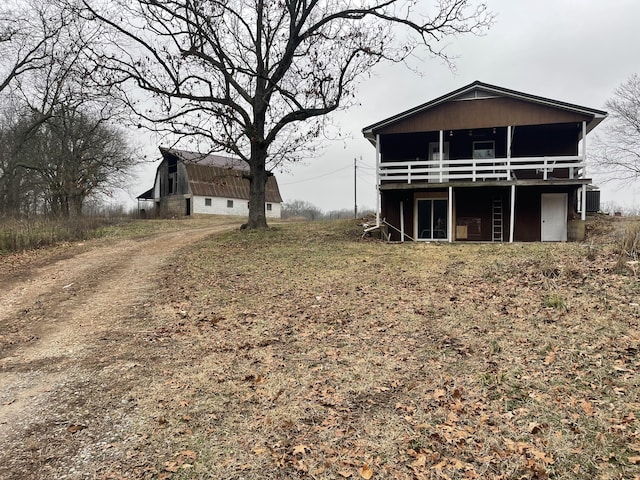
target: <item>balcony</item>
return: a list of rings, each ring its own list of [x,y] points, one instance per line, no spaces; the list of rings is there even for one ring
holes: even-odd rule
[[[526,180],[577,179],[584,178],[586,163],[584,156],[550,156],[546,157],[527,157],[437,160],[384,161],[379,164],[379,182],[407,183],[418,182],[438,183],[457,182],[504,181]]]

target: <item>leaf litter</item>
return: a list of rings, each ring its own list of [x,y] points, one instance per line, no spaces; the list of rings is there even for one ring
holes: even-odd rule
[[[360,240],[360,230],[354,222],[283,224],[264,232],[236,232],[214,236],[183,251],[163,268],[157,292],[135,311],[111,348],[99,351],[101,365],[138,365],[132,369],[104,368],[98,376],[102,385],[112,385],[111,397],[103,388],[104,401],[92,403],[95,419],[127,398],[127,439],[103,445],[91,478],[197,479],[204,478],[246,478],[517,479],[640,478],[639,317],[639,284],[634,272],[617,270],[618,256],[611,238],[599,226],[597,244],[421,244],[392,244]],[[96,435],[102,424],[82,422],[90,427],[72,435],[76,442],[89,441],[86,432]]]
[[[171,400],[174,386],[189,403],[189,428],[185,433],[167,427],[146,433],[155,444],[195,450],[199,457],[181,478],[244,478],[380,478],[403,479],[442,478],[637,478],[638,412],[638,376],[640,340],[637,279],[613,271],[616,258],[611,246],[603,244],[594,260],[587,259],[585,247],[579,244],[389,244],[359,240],[353,222],[283,225],[266,232],[235,233],[212,238],[174,261],[180,272],[167,277],[162,294],[168,301],[154,308],[170,335],[171,353],[162,359],[169,372],[164,379],[172,388],[152,388],[144,411],[172,418],[168,424],[179,427],[184,409]]]

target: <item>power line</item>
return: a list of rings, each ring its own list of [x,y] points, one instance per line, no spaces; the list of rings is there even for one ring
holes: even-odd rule
[[[292,185],[305,182],[311,181],[328,176],[347,169],[351,169],[351,166],[347,166],[334,171],[323,174],[318,176],[300,180],[292,182],[285,183],[281,183],[279,184],[283,186],[288,185]]]

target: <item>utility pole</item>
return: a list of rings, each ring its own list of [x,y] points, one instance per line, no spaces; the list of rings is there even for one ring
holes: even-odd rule
[[[357,219],[357,158],[354,158],[354,219]]]

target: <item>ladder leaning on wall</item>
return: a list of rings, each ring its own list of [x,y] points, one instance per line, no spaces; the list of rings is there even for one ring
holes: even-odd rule
[[[503,242],[503,212],[502,197],[494,197],[492,204],[492,242]]]

